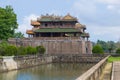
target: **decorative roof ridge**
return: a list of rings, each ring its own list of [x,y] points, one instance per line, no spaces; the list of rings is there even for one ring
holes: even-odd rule
[[[72,16],[68,13],[68,14],[63,17],[62,19],[65,20],[77,20],[77,18]]]
[[[59,21],[64,20],[76,20],[77,22],[77,18],[72,16],[68,13],[67,15],[63,16],[56,15],[52,14],[51,15],[47,14],[45,15],[41,15],[38,19],[37,17],[37,21],[41,21],[43,19],[49,19],[54,21],[55,20],[61,20]]]

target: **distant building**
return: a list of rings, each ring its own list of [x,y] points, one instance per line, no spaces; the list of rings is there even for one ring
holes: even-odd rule
[[[34,27],[30,30],[27,30],[26,32],[29,36],[30,37],[76,37],[87,38],[88,40],[89,36],[89,33],[87,33],[85,32],[86,28],[86,26],[79,23],[77,19],[77,18],[74,17],[69,14],[66,14],[68,15],[62,17],[62,16],[49,15],[47,14],[45,15],[40,15],[42,16],[36,19],[38,20],[34,21],[31,20],[31,25]]]
[[[60,53],[67,54],[91,54],[92,52],[92,45],[90,41],[87,39],[91,36],[88,35],[90,34],[85,32],[86,28],[86,26],[80,23],[79,23],[77,18],[72,16],[69,14],[68,14],[65,16],[59,16],[51,15],[45,14],[47,15],[42,15],[39,17],[38,17],[36,21],[31,20],[31,25],[34,27],[30,30],[26,30],[26,34],[27,33],[29,37],[24,39],[22,39],[19,41],[14,39],[9,40],[10,43],[18,45],[27,46],[36,46],[43,45],[46,49],[46,54],[62,54]],[[20,42],[20,44],[16,44],[19,43]]]

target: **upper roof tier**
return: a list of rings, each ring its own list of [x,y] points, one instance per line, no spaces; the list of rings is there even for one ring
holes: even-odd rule
[[[55,22],[58,21],[76,21],[77,22],[78,21],[76,17],[74,17],[69,14],[66,14],[68,15],[61,17],[63,16],[59,16],[46,14],[47,15],[41,15],[41,17],[37,18],[37,21],[42,22],[55,21]]]

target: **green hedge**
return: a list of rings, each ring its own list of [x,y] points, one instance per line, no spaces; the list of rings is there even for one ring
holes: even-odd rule
[[[1,42],[0,45],[0,56],[11,56],[15,55],[13,56],[24,55],[32,55],[40,53],[38,54],[44,54],[46,50],[43,46],[32,47],[30,46],[25,47],[23,46],[17,47],[13,45],[11,45],[5,42]]]
[[[120,49],[119,47],[116,51],[117,54],[120,54]]]
[[[36,48],[38,53],[40,54],[44,54],[46,50],[43,46],[37,46]]]
[[[36,54],[37,52],[36,48],[29,46],[27,47],[26,48],[28,56],[30,54],[31,55],[32,54]]]

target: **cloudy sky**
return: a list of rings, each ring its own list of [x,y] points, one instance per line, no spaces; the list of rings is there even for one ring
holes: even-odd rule
[[[27,29],[31,29],[32,27],[30,24],[30,20],[33,19],[33,20],[35,19],[42,14],[46,14],[46,13],[50,14],[61,15],[63,16],[69,13],[73,16],[77,17],[80,23],[86,25],[87,29],[86,31],[89,32],[91,37],[90,38],[91,41],[97,41],[99,38],[99,40],[110,41],[116,41],[120,40],[120,0],[0,0],[0,7],[4,7],[7,5],[11,5],[14,9],[14,10],[17,15],[17,16],[19,27],[17,31],[22,31],[20,32],[25,33]]]

